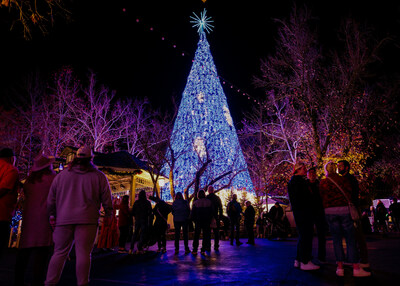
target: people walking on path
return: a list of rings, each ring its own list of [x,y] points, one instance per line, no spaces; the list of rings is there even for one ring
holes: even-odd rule
[[[135,219],[134,233],[132,237],[129,253],[133,255],[135,243],[137,242],[137,253],[139,254],[143,253],[143,248],[146,241],[148,240],[149,228],[152,223],[152,209],[150,201],[147,199],[145,190],[141,190],[139,193],[138,198],[134,203],[131,211],[133,216]]]
[[[118,205],[117,206],[118,211],[119,209],[118,216],[119,240],[119,247],[118,251],[122,253],[123,253],[127,252],[126,247],[127,240],[129,235],[129,230],[132,224],[132,219],[131,212],[129,206],[129,196],[125,194],[122,198],[122,199]]]
[[[248,239],[247,244],[254,245],[255,245],[254,234],[255,213],[255,211],[250,201],[246,201],[246,208],[244,214],[244,223],[248,237]]]
[[[113,210],[110,187],[106,176],[92,164],[92,152],[89,147],[84,146],[79,148],[74,159],[68,168],[57,175],[52,183],[47,200],[47,205],[50,223],[54,229],[53,237],[54,243],[54,253],[51,258],[48,269],[45,286],[55,285],[59,282],[64,266],[66,260],[73,244],[75,245],[76,261],[76,276],[78,285],[87,285],[89,282],[89,276],[91,261],[91,254],[96,236],[101,206],[103,206],[106,215],[105,220],[109,220]]]
[[[297,252],[294,264],[295,267],[300,267],[301,270],[315,270],[320,268],[319,266],[312,263],[312,249],[313,231],[312,204],[311,193],[309,189],[309,185],[306,179],[307,170],[304,163],[299,162],[294,165],[293,175],[288,184],[288,193],[296,225],[298,236]]]
[[[233,245],[234,238],[236,241],[236,245],[239,246],[243,243],[241,242],[240,241],[240,223],[242,211],[242,209],[240,205],[237,201],[237,195],[233,193],[232,198],[232,199],[228,204],[226,210],[227,208],[227,214],[230,220],[230,225],[231,229],[230,234],[230,244]]]
[[[195,201],[193,203],[191,214],[191,219],[195,224],[195,229],[193,241],[193,247],[192,254],[196,255],[198,250],[200,234],[202,231],[203,237],[201,250],[201,254],[205,256],[205,252],[211,250],[211,230],[210,226],[213,214],[212,202],[206,198],[204,190],[200,190],[197,195],[198,199]]]
[[[166,253],[166,235],[168,228],[168,215],[171,211],[171,206],[161,199],[160,198],[156,198],[156,204],[153,210],[153,214],[155,215],[154,229],[156,233],[157,242],[158,248],[158,252],[165,253]]]
[[[207,199],[208,199],[212,202],[213,210],[213,217],[215,220],[215,225],[212,229],[214,236],[214,250],[217,251],[219,250],[220,230],[220,224],[221,218],[223,214],[222,204],[221,200],[215,193],[213,186],[209,186],[208,188],[208,192]]]
[[[175,199],[172,205],[172,212],[174,224],[175,232],[175,254],[179,254],[179,244],[181,229],[184,242],[185,254],[189,254],[190,250],[188,244],[188,225],[190,213],[190,207],[188,201],[184,200],[183,196],[181,192],[176,192]]]
[[[337,164],[338,171],[340,175],[348,179],[350,183],[351,187],[351,200],[353,204],[357,207],[361,217],[361,211],[359,201],[359,185],[357,180],[354,175],[350,174],[350,163],[346,160],[340,160]],[[360,262],[363,267],[369,267],[368,251],[365,236],[363,231],[360,222],[355,222],[355,234],[357,247],[359,254]]]
[[[320,263],[326,263],[326,235],[328,226],[326,220],[325,213],[319,189],[319,181],[317,178],[316,168],[312,166],[307,172],[307,176],[309,187],[311,194],[313,216],[315,228],[318,240],[318,259]]]
[[[332,236],[334,249],[337,265],[336,276],[344,276],[344,270],[343,265],[345,260],[343,242],[343,237],[346,242],[346,249],[348,262],[352,263],[353,267],[353,276],[360,277],[370,276],[372,274],[360,267],[356,245],[354,221],[350,215],[348,200],[352,200],[350,198],[352,191],[350,181],[344,176],[339,176],[336,172],[337,164],[333,162],[328,162],[325,166],[325,172],[326,178],[322,179],[320,183],[320,190],[325,210],[326,218],[329,225],[330,232]]]
[[[21,233],[15,268],[15,278],[14,282],[16,286],[25,285],[25,275],[28,266],[30,262],[32,266],[32,285],[43,285],[46,276],[49,260],[53,250],[52,228],[49,222],[47,211],[47,199],[50,187],[56,175],[52,167],[54,161],[54,157],[48,157],[44,155],[39,155],[34,159],[33,166],[30,173],[23,186],[24,199],[22,220]]]
[[[10,235],[10,225],[14,210],[17,202],[18,192],[19,176],[17,168],[14,166],[15,162],[15,156],[13,150],[9,148],[4,147],[0,147],[0,258],[1,258],[5,249],[7,248]]]

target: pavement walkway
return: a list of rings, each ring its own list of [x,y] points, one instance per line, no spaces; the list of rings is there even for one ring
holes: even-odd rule
[[[309,272],[302,271],[293,267],[293,262],[296,250],[296,239],[276,240],[256,239],[256,246],[244,244],[240,246],[231,246],[228,241],[222,241],[219,253],[211,252],[204,256],[199,253],[196,257],[191,254],[185,255],[181,244],[181,253],[174,255],[174,241],[167,241],[167,254],[155,253],[156,246],[151,247],[149,252],[142,255],[132,255],[94,250],[90,285],[97,286],[138,285],[298,285],[400,285],[400,234],[391,234],[385,238],[379,235],[368,235],[367,242],[369,251],[372,276],[364,278],[353,278],[351,267],[345,268],[345,277],[338,277],[334,274],[336,269],[332,241],[328,236],[327,247],[327,263],[322,266],[320,270]],[[0,286],[13,286],[13,278],[16,249],[9,249],[6,256],[0,259]],[[67,262],[59,285],[64,286],[76,285],[75,270],[75,262],[73,258]],[[316,238],[314,238],[314,246],[316,246]],[[242,239],[243,243],[247,239]]]

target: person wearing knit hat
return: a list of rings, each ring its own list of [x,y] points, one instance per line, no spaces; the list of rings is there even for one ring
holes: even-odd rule
[[[2,256],[3,252],[7,247],[10,234],[10,225],[15,206],[16,205],[18,192],[17,193],[18,183],[18,169],[14,166],[15,160],[15,156],[13,150],[9,148],[4,147],[0,147],[0,259]]]
[[[25,285],[25,280],[26,272],[29,263],[33,266],[32,277],[32,285],[43,285],[46,275],[48,263],[51,255],[53,242],[52,235],[52,229],[49,222],[47,212],[47,197],[52,183],[56,175],[51,165],[54,161],[54,157],[49,157],[41,154],[34,158],[31,172],[23,186],[23,192],[25,198],[23,212],[20,241],[15,267],[15,285]]]
[[[312,250],[313,230],[312,203],[311,193],[309,189],[309,185],[306,179],[307,171],[306,165],[302,162],[297,162],[294,166],[293,171],[293,175],[288,184],[288,190],[289,198],[295,221],[298,234],[297,255],[294,264],[295,267],[300,267],[301,270],[316,270],[320,268],[319,266],[312,263]]]

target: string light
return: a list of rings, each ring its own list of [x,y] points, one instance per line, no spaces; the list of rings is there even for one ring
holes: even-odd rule
[[[253,102],[255,101],[257,104],[262,105],[262,103],[260,102],[254,97],[223,77],[219,75],[217,75],[223,85],[228,87],[229,88],[235,93],[244,97]],[[161,37],[159,37],[162,41],[169,42],[169,46],[179,51],[179,53],[182,57],[191,56],[192,56],[192,54],[186,51],[180,50],[178,46],[174,43],[168,40],[162,33],[158,31],[152,26],[147,26],[147,28],[146,29],[146,24],[141,20],[138,18],[134,21],[138,24],[142,25],[145,29],[149,30],[153,33],[159,33]],[[198,17],[201,22],[201,15],[200,18]],[[196,19],[197,18],[191,17],[192,18]],[[215,26],[210,25],[213,27]]]

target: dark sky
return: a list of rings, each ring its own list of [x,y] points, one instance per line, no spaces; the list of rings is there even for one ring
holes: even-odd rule
[[[260,60],[272,52],[275,44],[276,32],[275,18],[283,19],[288,17],[292,8],[292,0],[268,1],[240,1],[208,0],[205,4],[200,0],[170,1],[157,1],[115,0],[109,1],[87,0],[74,0],[70,7],[73,21],[69,23],[57,22],[48,36],[36,35],[32,41],[22,40],[16,29],[12,32],[8,32],[9,22],[0,20],[2,40],[0,46],[2,61],[0,68],[0,83],[1,97],[5,96],[5,90],[28,72],[34,70],[40,70],[44,73],[51,73],[66,65],[71,66],[80,76],[84,76],[88,69],[92,69],[97,75],[100,82],[117,91],[119,97],[149,97],[154,104],[166,107],[172,95],[180,96],[183,91],[197,44],[198,36],[189,19],[193,12],[200,13],[205,7],[214,21],[215,28],[208,37],[218,74],[229,82],[224,89],[234,118],[238,119],[242,107],[251,103],[246,97],[235,91],[239,88],[256,97],[262,94],[261,90],[255,89],[252,83],[253,76],[258,75],[260,68]],[[399,5],[391,1],[336,1],[296,1],[298,6],[306,3],[321,24],[320,35],[325,42],[330,42],[339,24],[341,18],[348,15],[365,21],[376,29],[381,36],[388,34],[399,35],[400,18]],[[385,68],[391,71],[398,71],[399,56],[388,51],[393,60],[389,61]],[[232,83],[236,88],[230,89]]]

